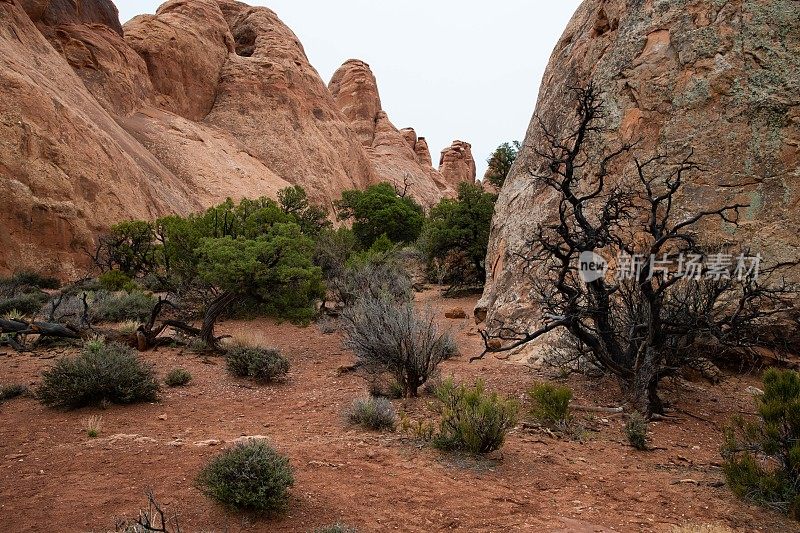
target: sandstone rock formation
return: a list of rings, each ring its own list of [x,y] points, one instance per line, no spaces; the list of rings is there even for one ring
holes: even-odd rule
[[[686,188],[680,208],[685,210],[727,203],[749,203],[738,229],[712,227],[714,240],[745,243],[771,263],[800,257],[800,239],[795,229],[800,211],[800,11],[795,0],[713,2],[706,0],[682,1],[584,0],[557,45],[543,79],[536,113],[551,128],[572,112],[568,87],[583,85],[591,79],[604,91],[610,132],[605,138],[606,146],[617,146],[620,140],[639,140],[638,153],[694,147],[694,159],[702,163],[708,172],[698,174]],[[476,318],[515,318],[532,312],[526,301],[532,284],[512,252],[521,249],[535,224],[552,213],[527,173],[541,164],[531,148],[542,140],[536,119],[530,126],[523,148],[501,192],[496,209],[487,261],[488,279],[483,297],[476,310]]]
[[[344,63],[334,74],[329,84],[329,88],[341,112],[351,124],[381,179],[395,184],[398,189],[405,189],[408,185],[408,192],[424,205],[431,206],[444,196],[454,197],[459,182],[470,180],[451,170],[457,166],[446,166],[447,176],[432,168],[431,158],[427,143],[424,138],[419,138],[413,128],[397,129],[391,122],[382,107],[376,79],[368,64],[355,58]]]
[[[0,273],[29,267],[72,278],[89,263],[87,254],[99,232],[118,220],[194,212],[230,197],[275,196],[280,189],[295,183],[305,187],[313,201],[330,205],[342,191],[413,174],[416,193],[429,205],[450,191],[432,170],[417,165],[415,152],[384,115],[369,128],[370,143],[350,118],[363,112],[342,114],[330,91],[310,64],[297,37],[271,10],[228,0],[169,0],[153,15],[138,16],[121,28],[115,5],[109,0],[0,0],[0,190]],[[378,99],[373,119],[381,109]]]
[[[476,179],[476,164],[473,157],[470,144],[456,139],[452,144],[441,152],[439,167],[439,172],[444,178],[446,182],[452,186],[457,187],[459,183],[464,182],[474,183]]]

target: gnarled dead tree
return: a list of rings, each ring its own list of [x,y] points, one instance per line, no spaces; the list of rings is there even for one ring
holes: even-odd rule
[[[759,331],[766,324],[771,324],[791,307],[796,291],[779,277],[782,270],[798,263],[776,265],[752,271],[709,276],[708,270],[687,274],[686,259],[705,255],[709,250],[699,238],[699,225],[715,219],[736,227],[743,204],[732,203],[721,207],[686,212],[678,207],[678,196],[689,174],[703,171],[690,152],[677,160],[662,153],[640,160],[633,144],[624,144],[594,159],[588,147],[603,130],[605,115],[599,91],[592,84],[575,90],[577,105],[574,121],[554,131],[539,120],[543,143],[533,148],[541,164],[530,173],[541,191],[552,193],[553,216],[543,222],[516,256],[524,262],[526,274],[535,278],[532,299],[541,314],[541,322],[534,329],[491,322],[483,334],[487,352],[507,351],[521,346],[557,329],[564,329],[583,346],[594,363],[617,377],[634,408],[649,415],[663,411],[658,392],[659,382],[686,364],[699,340],[729,347],[748,347],[760,344]],[[579,262],[594,253],[611,260],[619,273],[628,268],[631,275],[614,278],[608,274],[581,276]],[[676,272],[664,268],[668,257],[681,261]],[[624,155],[632,158],[628,173],[621,172]]]

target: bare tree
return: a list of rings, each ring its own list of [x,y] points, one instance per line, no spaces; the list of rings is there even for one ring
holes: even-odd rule
[[[573,121],[554,131],[538,119],[543,143],[533,148],[542,164],[530,173],[543,194],[550,193],[554,208],[552,217],[540,224],[522,250],[514,253],[525,263],[526,273],[534,277],[533,302],[541,312],[541,322],[535,329],[497,322],[488,324],[484,335],[485,353],[512,350],[557,329],[564,329],[583,346],[594,363],[618,378],[633,407],[647,415],[663,412],[658,392],[660,380],[677,372],[688,360],[698,340],[723,346],[748,347],[759,343],[758,329],[791,307],[793,290],[783,279],[775,283],[782,269],[798,263],[774,265],[756,272],[711,276],[701,268],[701,276],[689,275],[684,262],[673,273],[664,268],[667,258],[697,258],[709,250],[698,237],[700,225],[714,219],[736,226],[743,203],[687,213],[679,209],[677,199],[688,175],[703,171],[690,152],[677,159],[661,153],[640,160],[635,143],[625,144],[592,157],[590,148],[603,131],[605,115],[600,93],[592,83],[585,87],[573,89],[578,103]],[[580,275],[580,260],[593,252],[616,260],[617,273],[630,271],[631,276],[614,279],[607,273],[592,278]],[[625,155],[632,159],[629,173],[623,173]]]

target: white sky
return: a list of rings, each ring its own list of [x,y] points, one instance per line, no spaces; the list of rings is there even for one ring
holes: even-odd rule
[[[298,35],[312,64],[326,83],[338,67],[348,58],[359,58],[369,63],[377,78],[383,107],[396,127],[414,127],[419,135],[427,138],[436,166],[439,152],[456,138],[471,142],[480,178],[486,169],[485,161],[497,145],[507,141],[523,139],[534,109],[540,82],[552,50],[581,0],[534,1],[530,0],[417,0],[391,1],[365,0],[251,0],[246,3],[270,7]],[[139,13],[154,13],[161,0],[116,0],[123,23]]]

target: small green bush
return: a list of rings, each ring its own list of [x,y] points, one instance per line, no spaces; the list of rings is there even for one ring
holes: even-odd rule
[[[130,293],[99,291],[95,297],[95,304],[93,308],[93,321],[98,322],[120,322],[128,320],[145,321],[150,315],[157,301],[152,296],[139,291],[134,291]]]
[[[59,289],[61,285],[60,281],[56,278],[43,275],[35,272],[27,271],[23,271],[13,274],[11,282],[18,285],[34,287],[41,289]]]
[[[118,270],[111,270],[99,275],[98,280],[101,287],[106,290],[112,292],[125,290],[126,286],[132,283],[132,279],[124,273]]]
[[[629,416],[624,429],[629,442],[632,446],[638,450],[647,450],[647,434],[648,426],[647,421],[639,412],[634,412]]]
[[[506,399],[495,393],[486,393],[482,380],[477,380],[473,386],[456,385],[451,378],[442,382],[435,392],[440,404],[441,419],[438,433],[433,438],[433,445],[444,450],[458,450],[478,454],[483,454],[499,449],[503,444],[507,431],[515,426],[518,406],[515,401]]]
[[[250,378],[261,383],[269,383],[284,378],[289,370],[289,361],[276,350],[256,347],[237,346],[226,351],[226,361],[229,372],[238,377]]]
[[[15,312],[25,316],[33,315],[37,313],[48,299],[48,295],[42,292],[36,292],[19,294],[10,298],[0,301],[0,316]]]
[[[27,386],[20,384],[9,384],[0,386],[0,403],[21,396],[28,394],[29,390]]]
[[[347,414],[348,418],[351,423],[357,424],[369,429],[375,430],[394,429],[397,416],[394,408],[391,402],[387,398],[373,397],[355,399]]]
[[[165,379],[165,384],[170,387],[183,386],[187,384],[192,380],[192,376],[190,372],[185,369],[181,368],[175,368],[169,372]]]
[[[572,391],[568,387],[555,385],[551,383],[541,383],[533,386],[528,392],[528,396],[533,405],[531,411],[532,416],[538,420],[551,424],[557,424],[568,422],[570,418],[569,408],[569,404],[572,398]]]
[[[764,393],[756,398],[758,420],[746,421],[740,417],[735,418],[725,433],[725,441],[721,450],[724,460],[723,468],[727,484],[736,495],[781,510],[796,519],[800,519],[800,375],[795,371],[770,369],[763,375]]]
[[[291,466],[288,459],[281,455],[264,440],[255,440],[235,446],[225,451],[209,463],[200,473],[197,479],[198,486],[211,498],[221,504],[240,511],[247,511],[259,514],[272,514],[284,510],[288,503],[288,490],[294,481]]]
[[[159,388],[152,367],[139,360],[132,348],[116,343],[105,344],[99,341],[88,341],[81,354],[76,357],[60,359],[53,367],[42,374],[42,383],[37,392],[38,399],[45,405],[67,409],[109,403],[126,404],[156,400]]]

